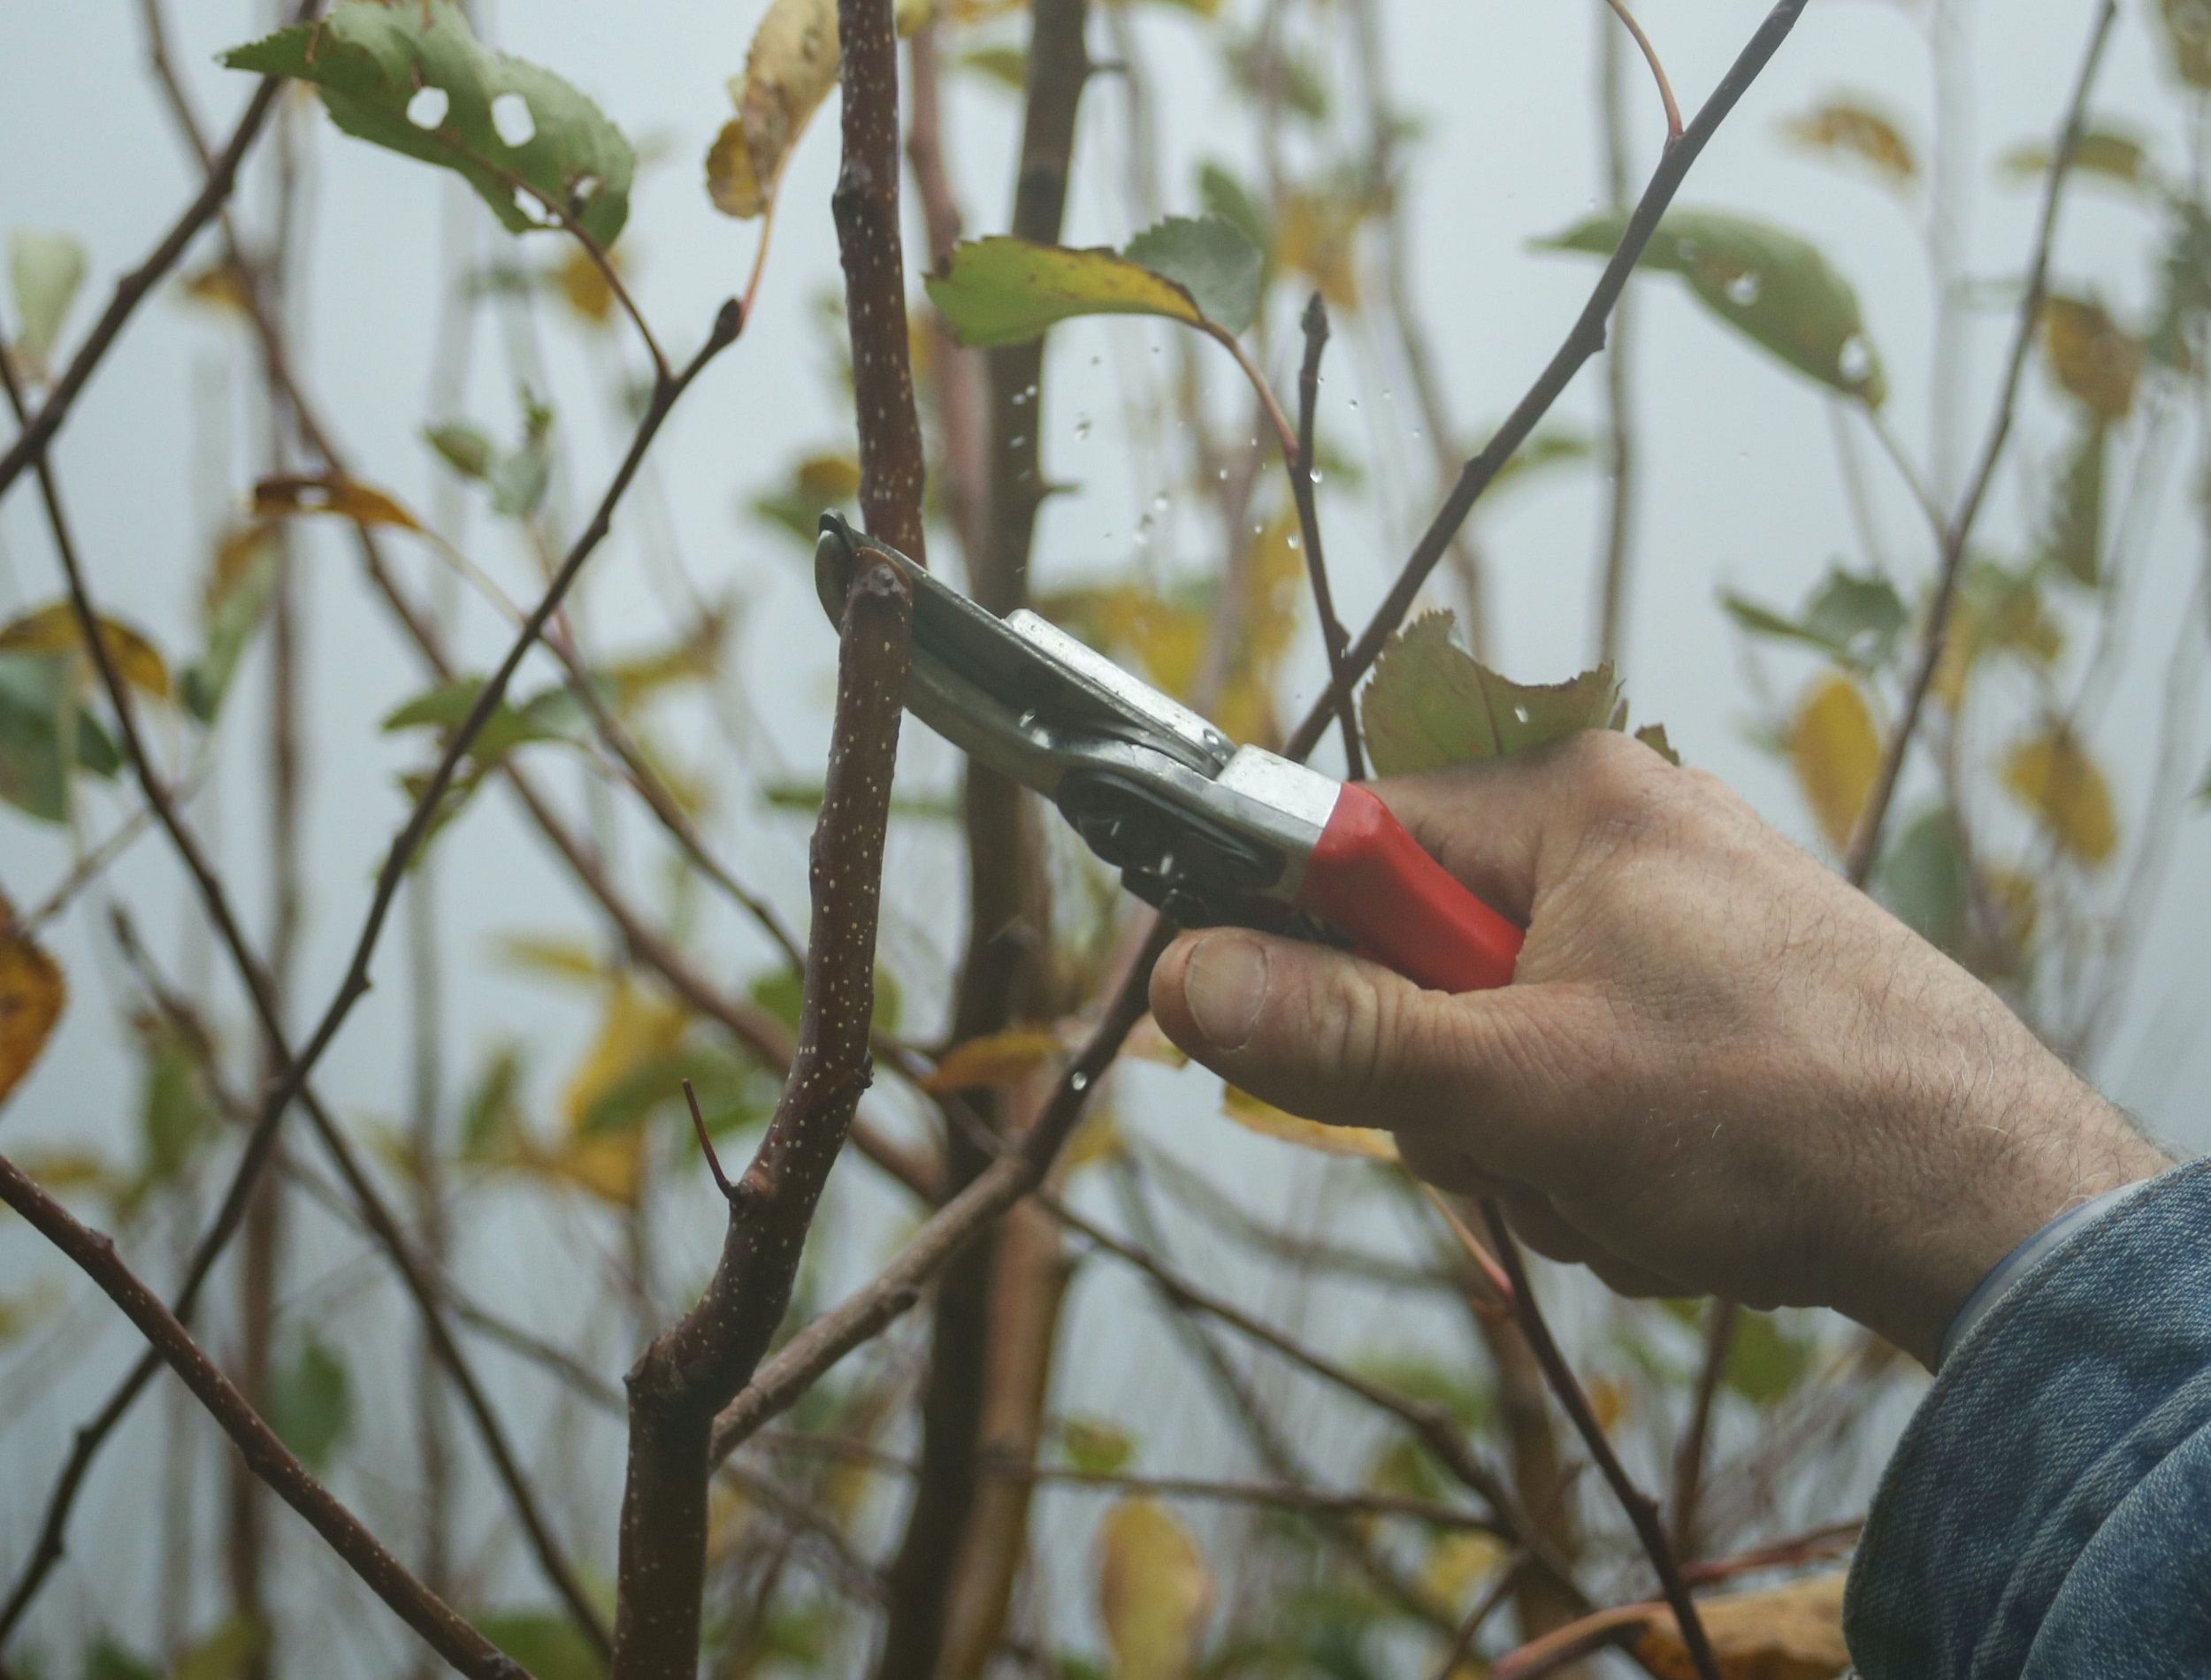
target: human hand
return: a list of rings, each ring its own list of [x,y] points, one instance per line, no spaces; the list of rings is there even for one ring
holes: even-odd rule
[[[1586,1264],[1623,1294],[1716,1294],[1752,1306],[1832,1305],[1932,1364],[1949,1319],[1998,1260],[2069,1204],[2161,1172],[2170,1162],[2058,1059],[1982,983],[1766,825],[1715,777],[1671,766],[1630,737],[1591,730],[1545,749],[1456,770],[1373,784],[1400,821],[1456,877],[1528,928],[1514,984],[1499,991],[1447,997],[1334,949],[1228,928],[1182,935],[1157,964],[1150,999],[1163,1030],[1194,1058],[1264,1100],[1316,1120],[1389,1128],[1412,1171],[1446,1189],[1498,1197],[1522,1238],[1551,1258]]]

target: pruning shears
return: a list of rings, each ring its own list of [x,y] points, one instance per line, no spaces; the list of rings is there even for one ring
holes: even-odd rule
[[[817,591],[832,622],[839,622],[862,550],[882,557],[907,579],[914,599],[907,708],[964,752],[1048,798],[1131,891],[1187,928],[1235,923],[1347,944],[1426,988],[1456,993],[1499,987],[1511,981],[1523,932],[1466,890],[1414,841],[1374,794],[1259,748],[1236,745],[1212,723],[1031,611],[995,616],[899,554],[828,514],[820,522],[815,560]]]

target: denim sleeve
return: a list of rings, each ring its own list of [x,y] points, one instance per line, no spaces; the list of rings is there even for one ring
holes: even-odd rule
[[[1844,1615],[1848,1646],[1864,1680],[2136,1679],[2211,1674],[2211,1162],[2169,1172],[2086,1224],[2044,1256],[1963,1335],[1909,1427],[1877,1493],[1852,1573]]]

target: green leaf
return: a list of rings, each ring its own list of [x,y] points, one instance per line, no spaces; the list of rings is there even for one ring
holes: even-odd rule
[[[983,348],[1028,341],[1059,322],[1077,317],[1105,314],[1145,314],[1202,326],[1206,319],[1186,287],[1110,250],[1044,245],[1006,235],[958,244],[924,283],[929,295],[961,343]]]
[[[181,1655],[172,1671],[172,1680],[239,1680],[266,1646],[265,1630],[256,1619],[241,1613],[229,1617],[193,1645]]]
[[[65,740],[63,720],[69,716],[75,695],[75,661],[70,655],[0,653],[0,798],[32,816],[49,822],[65,823],[70,816],[69,773],[74,755]]]
[[[1603,665],[1557,685],[1523,685],[1496,674],[1457,647],[1452,639],[1455,620],[1448,610],[1423,615],[1387,643],[1362,699],[1362,714],[1369,753],[1378,775],[1394,775],[1447,767],[1533,747],[1586,729],[1618,729],[1625,725],[1626,709],[1610,665]]]
[[[1793,233],[1750,218],[1707,210],[1678,209],[1667,213],[1640,259],[1641,267],[1680,275],[1707,308],[1777,357],[1817,381],[1877,407],[1887,390],[1878,355],[1866,335],[1856,292],[1816,247]],[[1625,213],[1607,212],[1588,218],[1539,247],[1610,257],[1627,227]]]
[[[103,1634],[95,1639],[86,1654],[82,1669],[83,1680],[159,1680],[158,1669],[142,1661],[110,1636]]]
[[[492,1051],[463,1104],[459,1149],[463,1159],[481,1159],[493,1153],[498,1142],[520,1127],[518,1096],[523,1070],[520,1046],[509,1042]]]
[[[2108,431],[2104,424],[2092,423],[2084,426],[2062,477],[2059,479],[2042,546],[2042,557],[2084,587],[2097,588],[2102,581],[2101,564]]]
[[[1008,44],[979,46],[964,52],[958,61],[961,68],[979,73],[986,79],[1017,93],[1023,91],[1027,83],[1028,53],[1024,48]]]
[[[272,1371],[264,1411],[270,1426],[310,1470],[320,1473],[349,1431],[354,1418],[349,1374],[339,1355],[310,1332],[293,1359]]]
[[[826,794],[823,783],[777,778],[764,784],[761,793],[769,807],[816,815]],[[964,808],[956,795],[894,795],[889,805],[890,815],[957,822],[964,819]]]
[[[1938,948],[1955,955],[1963,947],[1968,927],[1969,872],[1952,815],[1939,806],[1918,816],[1904,829],[1884,856],[1876,882],[1879,897],[1894,914]]]
[[[1231,333],[1241,333],[1252,321],[1259,301],[1265,262],[1261,249],[1228,218],[1210,214],[1197,218],[1170,218],[1137,234],[1123,249],[1126,258],[1182,286],[1205,317]]]
[[[1725,1386],[1761,1408],[1786,1397],[1809,1373],[1816,1347],[1810,1336],[1792,1331],[1778,1314],[1748,1311],[1739,1313],[1721,1378]]]
[[[10,268],[16,308],[17,325],[11,348],[42,380],[49,359],[88,270],[83,246],[71,235],[21,230],[11,235]]]
[[[220,583],[208,609],[205,641],[200,656],[182,673],[181,697],[188,713],[204,725],[216,720],[247,646],[265,616],[281,562],[280,551],[264,536],[256,543],[241,568]]]
[[[2161,0],[2160,10],[2165,36],[2175,70],[2185,84],[2198,91],[2211,89],[2211,0]]]
[[[535,1680],[604,1680],[607,1669],[571,1616],[548,1610],[493,1612],[475,1617],[475,1625],[491,1642],[529,1671]]]
[[[422,437],[455,472],[469,480],[482,480],[490,470],[494,452],[489,439],[477,427],[458,423],[425,427]]]
[[[518,233],[548,225],[539,201],[559,205],[584,234],[603,249],[612,246],[624,225],[636,158],[630,142],[586,96],[556,74],[481,46],[455,0],[340,0],[322,21],[289,27],[222,55],[232,69],[295,78],[316,85],[336,126],[350,135],[462,174],[509,230]]]
[[[470,758],[489,764],[518,746],[545,741],[577,741],[583,737],[582,704],[564,687],[555,686],[517,704],[502,702],[493,712],[471,745]],[[462,724],[471,714],[487,678],[470,675],[444,681],[394,708],[383,721],[380,728],[388,734],[417,728],[435,729],[442,737]]]
[[[775,1082],[765,1079],[757,1065],[715,1048],[679,1045],[664,1051],[651,1051],[627,1067],[592,1099],[578,1123],[576,1135],[585,1137],[620,1133],[638,1126],[662,1108],[673,1107],[688,1126],[688,1111],[682,1096],[683,1081],[691,1081],[709,1134],[715,1136],[765,1120],[775,1099]]]
[[[1112,1420],[1083,1415],[1069,1415],[1060,1421],[1059,1431],[1062,1450],[1070,1466],[1088,1473],[1110,1475],[1121,1470],[1133,1457],[1136,1443],[1127,1430]]]
[[[2070,173],[2104,179],[2131,187],[2150,187],[2155,185],[2156,172],[2143,142],[2132,134],[2096,126],[2081,134],[2070,166]],[[2052,148],[2046,142],[2031,142],[2014,149],[2000,161],[2000,170],[2016,179],[2030,179],[2047,173],[2054,158]]]
[[[1909,614],[1892,584],[1879,576],[1853,574],[1839,567],[1832,569],[1797,618],[1789,618],[1732,591],[1721,591],[1721,604],[1741,628],[1754,634],[1805,643],[1858,669],[1878,668],[1892,659]]]
[[[198,1051],[175,1026],[160,1018],[149,1018],[142,1035],[145,1060],[141,1086],[140,1124],[142,1155],[140,1190],[162,1187],[175,1181],[189,1163],[200,1144],[214,1133],[219,1118],[214,1096],[208,1088]]]
[[[1199,202],[1208,213],[1233,224],[1263,256],[1275,248],[1274,232],[1270,216],[1234,174],[1219,163],[1207,162],[1199,168],[1197,185]]]

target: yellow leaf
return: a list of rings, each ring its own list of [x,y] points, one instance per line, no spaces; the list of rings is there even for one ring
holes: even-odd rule
[[[250,319],[252,314],[249,284],[242,271],[229,258],[218,258],[185,277],[181,288],[189,299],[219,311]]]
[[[828,506],[846,503],[857,499],[861,477],[857,458],[847,454],[827,454],[806,457],[794,468],[793,481],[803,496]]]
[[[391,526],[419,532],[424,529],[413,515],[387,493],[335,474],[273,477],[255,485],[252,501],[254,514],[263,518],[278,518],[312,514],[325,514],[344,518],[366,526]]]
[[[1857,157],[1897,186],[1909,185],[1917,176],[1918,167],[1913,147],[1892,120],[1867,106],[1834,99],[1781,125],[1785,136],[1809,149]]]
[[[570,241],[569,251],[554,272],[554,279],[561,297],[576,314],[592,323],[603,324],[611,317],[616,303],[615,293],[604,269],[579,242]],[[616,259],[609,254],[607,260],[612,263]]]
[[[1419,1582],[1427,1597],[1442,1609],[1463,1613],[1478,1585],[1491,1576],[1509,1554],[1509,1548],[1493,1535],[1477,1531],[1466,1531],[1443,1536],[1430,1547],[1421,1565]]]
[[[1356,263],[1356,234],[1366,210],[1361,204],[1342,196],[1292,191],[1286,198],[1277,226],[1275,259],[1280,265],[1310,279],[1332,309],[1345,314],[1358,309],[1360,296]]]
[[[585,940],[531,935],[503,935],[493,938],[494,955],[502,964],[541,977],[599,984],[606,978],[607,965],[600,950]]]
[[[1104,1516],[1099,1531],[1098,1606],[1113,1659],[1110,1671],[1114,1680],[1184,1680],[1196,1672],[1204,1629],[1214,1597],[1212,1575],[1192,1535],[1170,1509],[1154,1498],[1135,1498],[1120,1501]]]
[[[624,975],[612,986],[596,1038],[568,1082],[562,1097],[562,1119],[571,1134],[583,1126],[599,1099],[639,1063],[671,1050],[682,1037],[691,1018],[681,1005],[647,992]]]
[[[1832,1680],[1846,1670],[1850,1660],[1843,1640],[1841,1614],[1846,1575],[1835,1572],[1803,1578],[1772,1589],[1699,1600],[1698,1611],[1725,1680]],[[1661,1680],[1694,1680],[1697,1671],[1670,1612],[1660,1611],[1634,1642],[1633,1655]]]
[[[64,599],[36,609],[0,628],[0,652],[30,653],[82,652],[86,647],[80,618],[73,604]],[[101,638],[111,662],[126,683],[158,699],[167,700],[172,691],[171,676],[162,655],[142,633],[111,616],[100,616]]]
[[[928,294],[960,340],[973,347],[989,347],[1033,340],[1054,323],[1081,316],[1108,314],[1151,315],[1202,326],[1206,319],[1186,287],[1112,250],[1044,245],[1010,236],[995,236],[957,245],[924,282]]]
[[[939,1093],[1014,1084],[1060,1055],[1061,1047],[1058,1036],[1047,1028],[1017,1027],[966,1042],[947,1051],[923,1085],[926,1090]]]
[[[1062,1174],[1069,1176],[1093,1163],[1118,1158],[1124,1150],[1119,1121],[1111,1108],[1094,1103],[1060,1152],[1060,1165]]]
[[[1587,1384],[1587,1395],[1594,1417],[1602,1432],[1610,1436],[1628,1409],[1629,1392],[1622,1383],[1611,1378],[1600,1378]]]
[[[2117,845],[2117,830],[2111,793],[2103,772],[2076,737],[2062,725],[2054,725],[2010,748],[2001,764],[2001,778],[2006,788],[2039,822],[2062,850],[2077,860],[2094,867],[2108,862]]]
[[[0,1104],[33,1065],[44,1047],[66,1004],[66,985],[61,968],[26,933],[12,930],[0,940]],[[13,912],[4,895],[0,895],[0,924],[12,925]]]
[[[64,1149],[52,1150],[23,1150],[11,1156],[21,1171],[50,1193],[61,1194],[74,1191],[107,1191],[116,1185],[116,1172],[105,1157],[89,1150]]]
[[[1870,709],[1859,688],[1848,677],[1833,672],[1819,680],[1801,704],[1790,734],[1790,754],[1798,781],[1829,843],[1839,851],[1846,848],[1879,768],[1882,747]]]
[[[1223,1088],[1222,1112],[1228,1119],[1250,1131],[1324,1153],[1395,1163],[1399,1157],[1393,1140],[1387,1131],[1327,1125],[1291,1115],[1230,1085]]]
[[[210,617],[237,586],[256,569],[276,538],[276,527],[267,521],[235,521],[226,528],[217,541],[203,596],[203,611]]]
[[[2111,422],[2123,420],[2131,409],[2144,359],[2144,345],[2120,328],[2099,302],[2054,295],[2043,302],[2040,321],[2044,348],[2052,374],[2063,389],[2100,417]]]

